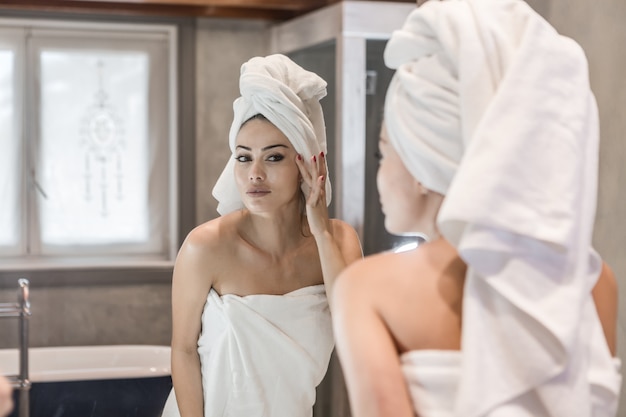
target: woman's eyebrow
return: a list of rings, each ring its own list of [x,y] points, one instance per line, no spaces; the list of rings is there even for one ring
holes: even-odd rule
[[[262,148],[262,151],[265,151],[274,148],[278,147],[289,148],[286,145],[282,144],[273,144],[275,145],[270,145],[266,147]]]
[[[273,148],[279,147],[288,148],[286,145],[282,144],[273,144],[275,145],[270,145],[265,147],[260,150],[262,151],[266,151]],[[241,145],[237,145],[236,147],[237,149],[240,148],[251,152],[252,148],[245,146]]]

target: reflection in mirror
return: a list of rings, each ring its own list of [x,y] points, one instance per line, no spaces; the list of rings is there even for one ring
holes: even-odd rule
[[[415,247],[424,241],[424,237],[420,234],[397,236],[391,234],[384,228],[384,216],[381,209],[379,193],[376,184],[376,177],[378,169],[378,144],[383,116],[385,94],[394,72],[394,71],[386,67],[383,61],[383,52],[386,44],[386,40],[367,40],[366,45],[367,84],[366,93],[366,122],[365,189],[365,199],[363,245],[365,255],[391,250],[395,252],[409,250]]]
[[[298,50],[288,54],[290,58],[304,68],[321,76],[327,83],[327,96],[320,101],[324,112],[326,127],[327,146],[328,150],[327,155],[329,174],[331,178],[337,178],[335,169],[337,161],[335,153],[336,145],[335,135],[336,129],[336,118],[337,114],[335,102],[336,98],[336,76],[335,72],[336,62],[336,44],[334,40],[322,44]],[[337,382],[336,372],[342,372],[337,359],[333,353],[326,375],[316,390],[316,400],[313,411],[313,417],[331,417],[333,394],[337,397],[337,391],[342,390],[347,397],[347,392],[344,386]],[[332,201],[329,208],[329,216],[335,216],[335,206]]]
[[[326,160],[327,149],[323,110],[319,100],[326,96],[326,82],[318,75],[301,67],[285,55],[275,54],[264,57],[253,57],[242,65],[239,83],[241,96],[233,103],[234,114],[229,139],[231,155],[213,190],[221,216],[198,226],[189,233],[178,254],[172,283],[172,378],[174,387],[163,412],[164,417],[195,415],[262,415],[276,417],[306,416],[311,414],[317,387],[325,375],[334,345],[328,300],[331,296],[335,278],[346,266],[363,256],[357,232],[344,221],[329,218],[328,204],[332,196]]]
[[[398,252],[412,249],[424,241],[424,237],[418,234],[413,235],[393,236],[384,229],[384,216],[381,210],[378,191],[376,185],[378,139],[381,126],[385,93],[394,72],[386,67],[382,59],[386,40],[366,40],[367,71],[365,131],[366,135],[365,174],[365,199],[362,249],[365,255],[388,250]],[[321,101],[325,116],[328,146],[328,164],[332,179],[336,178],[333,171],[341,163],[332,150],[337,148],[335,139],[337,110],[336,105],[336,41],[331,41],[326,43],[298,50],[288,55],[301,66],[322,76],[328,83],[328,96]],[[314,417],[323,417],[344,416],[350,413],[342,371],[337,358],[333,355],[326,376],[317,389],[317,398],[314,410]],[[331,203],[330,212],[334,209]]]

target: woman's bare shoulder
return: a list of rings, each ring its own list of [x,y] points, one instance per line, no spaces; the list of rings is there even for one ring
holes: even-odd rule
[[[210,220],[197,226],[189,232],[183,244],[183,247],[198,248],[215,250],[220,248],[234,240],[237,234],[237,217],[235,212],[230,214]]]
[[[370,255],[348,266],[340,275],[337,281],[337,285],[345,287],[348,292],[359,291],[378,291],[381,287],[388,288],[391,282],[416,273],[416,268],[419,268],[419,254],[411,254],[411,257],[406,253],[383,252],[376,254]]]
[[[384,252],[368,256],[350,265],[343,271],[338,280],[338,285],[356,288],[360,291],[371,291],[375,292],[384,291],[419,290],[426,294],[426,286],[436,280],[441,281],[442,277],[449,278],[455,276],[464,277],[464,270],[458,267],[450,268],[451,263],[446,261],[442,262],[439,248],[430,244],[424,244],[415,249],[399,253],[389,252]]]
[[[408,264],[413,265],[413,261],[409,261],[405,255],[388,252],[368,256],[349,265],[338,277],[335,283],[331,301],[333,312],[339,313],[357,310],[364,308],[373,308],[377,309],[382,299],[390,299],[387,294],[406,293],[406,289],[401,287],[398,283],[407,281],[407,274],[415,273]]]
[[[346,222],[342,220],[334,218],[335,219],[330,219],[331,226],[332,228],[332,232],[335,234],[354,236],[358,236],[356,231],[353,226]]]
[[[236,218],[227,215],[206,222],[197,226],[188,233],[178,253],[176,261],[176,267],[180,269],[184,267],[193,271],[211,271],[217,274],[220,269],[228,267],[228,254],[233,254],[233,245],[235,245],[237,233]]]
[[[342,247],[347,248],[361,259],[362,255],[361,243],[357,232],[353,226],[342,220],[336,219],[331,219],[331,229],[334,237]]]
[[[237,216],[235,212],[233,215],[222,216],[198,225],[188,233],[178,253],[174,269],[173,280],[174,284],[179,283],[185,283],[185,288],[190,288],[198,294],[207,294],[210,287],[224,280],[229,274],[229,269],[237,263],[233,255],[237,239]]]
[[[334,311],[339,312],[362,309],[374,310],[384,321],[392,334],[397,347],[401,351],[416,349],[435,348],[457,349],[459,344],[460,312],[463,282],[463,268],[455,266],[452,272],[436,257],[441,257],[437,248],[427,244],[410,251],[398,253],[387,252],[369,256],[347,268],[337,281],[332,301]],[[407,321],[407,316],[413,319]]]

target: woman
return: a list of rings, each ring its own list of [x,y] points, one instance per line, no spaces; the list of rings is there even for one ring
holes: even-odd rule
[[[271,55],[264,58],[253,58],[242,66],[240,81],[241,97],[234,102],[234,119],[228,139],[233,155],[213,190],[221,216],[197,227],[188,235],[180,250],[174,270],[172,298],[173,309],[172,374],[178,408],[182,417],[219,416],[256,416],[287,417],[310,416],[315,399],[315,389],[325,374],[333,347],[331,324],[326,295],[332,292],[334,279],[344,267],[363,256],[355,229],[341,221],[328,218],[327,204],[330,200],[330,185],[326,168],[326,143],[322,111],[319,101],[326,93],[326,84],[320,77],[303,69],[283,55]],[[163,415],[171,414],[175,398],[171,396]]]
[[[379,144],[382,157],[377,179],[387,228],[391,233],[421,232],[429,237],[428,242],[410,252],[377,254],[348,267],[339,277],[332,300],[335,337],[354,416],[509,416],[615,416],[620,386],[619,361],[611,357],[615,354],[616,295],[613,276],[590,246],[595,204],[598,135],[596,109],[587,78],[587,62],[576,43],[559,35],[521,0],[469,0],[427,2],[411,13],[402,29],[394,33],[385,50],[386,65],[397,70],[387,92],[384,123]]]

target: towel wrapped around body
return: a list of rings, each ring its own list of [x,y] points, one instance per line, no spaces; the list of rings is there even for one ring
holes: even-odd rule
[[[323,284],[302,288],[284,295],[255,294],[242,297],[230,294],[220,296],[213,288],[209,293],[202,317],[202,332],[198,341],[198,351],[201,362],[205,417],[311,417],[316,394],[315,388],[322,380],[326,372],[334,344],[329,310]],[[173,390],[164,409],[163,417],[179,417]]]
[[[387,93],[385,116],[388,135],[410,172],[428,188],[446,195],[436,221],[441,234],[454,245],[468,266],[463,303],[462,357],[455,416],[532,417],[615,416],[621,379],[606,343],[590,292],[600,274],[601,260],[591,247],[596,202],[599,134],[596,102],[589,85],[587,60],[579,44],[561,35],[522,0],[451,0],[428,2],[411,13],[401,30],[395,31],[385,50],[386,65],[397,70]]]

